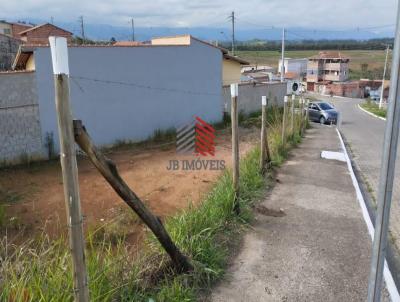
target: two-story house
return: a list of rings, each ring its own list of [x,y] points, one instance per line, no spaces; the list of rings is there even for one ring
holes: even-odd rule
[[[0,20],[0,34],[2,34],[13,38],[20,39],[20,37],[19,33],[25,30],[29,29],[33,27],[31,24],[29,24],[18,22],[8,22],[4,20]]]
[[[344,56],[338,51],[322,51],[317,55],[309,58],[307,66],[307,91],[314,91],[314,87],[316,83],[323,82],[343,82],[349,80],[349,58]]]

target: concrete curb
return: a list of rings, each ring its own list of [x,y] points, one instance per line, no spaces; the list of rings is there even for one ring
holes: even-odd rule
[[[359,109],[372,116],[380,119],[386,121],[386,118],[381,117],[366,110],[359,105],[361,104],[359,104],[357,105]]]
[[[346,160],[348,168],[352,181],[354,188],[356,192],[357,199],[361,208],[364,220],[367,226],[367,228],[372,240],[373,240],[374,236],[374,227],[370,216],[362,193],[358,182],[353,169],[349,156],[342,137],[340,131],[336,129]],[[385,259],[384,270],[384,278],[390,297],[393,302],[400,302],[400,296],[396,286],[392,275],[388,267],[387,261]]]

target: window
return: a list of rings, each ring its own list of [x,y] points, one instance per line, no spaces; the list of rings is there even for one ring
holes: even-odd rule
[[[330,104],[324,103],[319,103],[319,107],[323,110],[329,110],[334,108],[329,105]]]
[[[3,28],[3,33],[6,35],[11,35],[11,30],[9,28],[5,28],[4,30]]]

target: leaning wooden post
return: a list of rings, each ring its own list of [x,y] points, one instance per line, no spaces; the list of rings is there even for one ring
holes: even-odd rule
[[[288,96],[284,96],[283,112],[282,127],[282,144],[284,147],[285,143],[285,138],[286,132],[285,134],[286,128],[286,109],[288,101]]]
[[[232,153],[233,167],[232,165],[233,173],[233,186],[235,193],[234,209],[237,214],[241,213],[240,212],[239,197],[239,151],[238,128],[238,113],[237,109],[238,89],[238,84],[231,84],[231,116],[232,138]]]
[[[62,172],[64,193],[67,215],[67,222],[69,229],[70,246],[72,257],[73,269],[74,291],[75,302],[85,302],[89,301],[89,293],[85,260],[85,247],[83,231],[83,220],[81,210],[79,191],[78,172],[74,139],[72,115],[70,106],[69,91],[69,74],[68,57],[67,40],[63,37],[49,37],[55,85],[55,99],[58,124],[60,147],[60,157]]]
[[[261,132],[261,144],[260,165],[260,171],[263,175],[265,172],[265,164],[270,162],[271,159],[270,154],[268,142],[267,127],[267,98],[266,96],[262,96],[262,111]]]
[[[112,161],[108,159],[97,149],[80,120],[74,120],[74,126],[75,140],[80,147],[87,155],[93,164],[117,193],[125,202],[141,219],[151,230],[167,253],[168,253],[174,265],[178,272],[187,272],[192,270],[193,268],[186,256],[181,253],[170,237],[168,233],[162,224],[160,219],[151,213],[136,194],[132,191],[119,174],[115,165]]]
[[[291,107],[291,132],[293,136],[294,134],[294,116],[295,110],[294,112],[295,100],[295,96],[296,95],[292,94]]]

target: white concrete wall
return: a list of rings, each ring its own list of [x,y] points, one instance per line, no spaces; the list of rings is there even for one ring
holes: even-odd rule
[[[256,112],[261,110],[261,96],[267,96],[269,106],[283,106],[284,97],[286,94],[287,86],[286,82],[281,83],[279,82],[272,82],[270,83],[255,84],[251,83],[239,84],[238,99],[238,112],[241,112],[245,114]],[[224,111],[230,113],[231,109],[231,101],[230,86],[223,86],[223,95],[222,106],[224,109]]]
[[[285,58],[285,72],[294,72],[300,75],[306,75],[307,71],[307,67],[308,59],[304,58],[305,59],[293,59]],[[279,63],[278,72],[282,71],[281,70],[281,60],[280,58]]]

